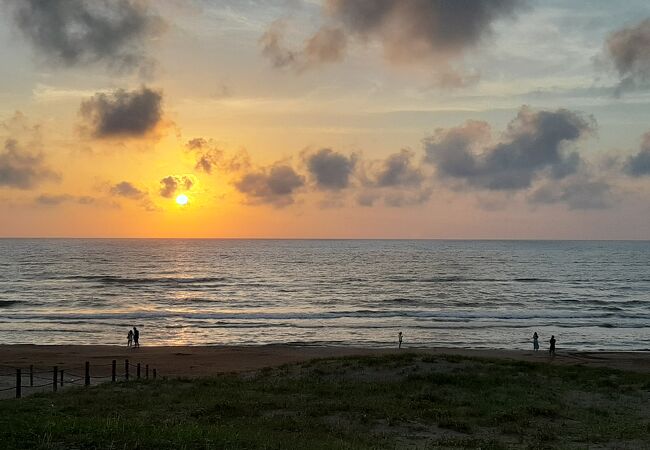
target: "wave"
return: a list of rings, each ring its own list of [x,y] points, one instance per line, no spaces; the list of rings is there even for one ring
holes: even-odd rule
[[[198,277],[194,278],[190,277],[126,277],[107,275],[78,275],[74,276],[62,277],[61,279],[73,281],[85,281],[96,282],[106,284],[123,284],[127,285],[132,284],[196,284],[221,283],[229,281],[227,277]]]
[[[0,308],[9,307],[10,307],[19,303],[20,303],[19,301],[11,300],[0,300]]]
[[[542,320],[546,321],[591,320],[615,319],[650,320],[650,314],[585,311],[568,310],[564,311],[526,311],[448,311],[396,310],[363,310],[303,312],[199,312],[175,311],[146,311],[91,313],[40,313],[28,314],[22,313],[6,315],[0,322],[9,322],[13,320],[30,320],[41,319],[53,321],[76,320],[167,320],[268,320],[273,321],[359,319],[410,319],[418,321],[466,322],[470,320],[481,321],[511,321]],[[583,326],[591,326],[586,321]]]
[[[425,278],[403,278],[397,277],[389,278],[385,281],[396,283],[470,283],[474,282],[479,283],[507,283],[511,282],[526,283],[549,283],[557,281],[553,279],[528,277],[516,278],[492,278],[470,277],[458,276],[455,275],[451,276],[444,276]]]
[[[529,277],[531,278],[514,278],[513,281],[518,282],[527,283],[532,282],[543,283],[551,282],[555,281],[551,279],[539,278]]]

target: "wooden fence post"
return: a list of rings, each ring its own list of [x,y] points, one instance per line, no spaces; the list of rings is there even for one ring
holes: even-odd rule
[[[89,386],[90,384],[90,365],[88,361],[86,361],[85,364],[85,386]]]
[[[157,371],[155,367],[153,370],[153,379],[156,379],[157,375]]]
[[[34,378],[33,371],[33,365],[30,365],[30,387],[33,387],[33,382]]]
[[[112,360],[112,370],[111,381],[114,382],[116,381],[116,360]]]
[[[53,369],[53,373],[52,386],[53,392],[56,392],[57,390],[58,378],[58,366],[54,366]]]
[[[129,361],[127,358],[125,361],[125,380],[127,380],[128,382],[129,376]]]
[[[147,363],[145,366],[145,378],[148,379],[149,377],[149,366]]]
[[[139,363],[137,363],[137,379],[140,379],[141,375],[141,364]]]
[[[63,368],[60,372],[60,386],[63,387],[64,385],[64,372]]]
[[[15,395],[16,393],[16,398],[21,398],[22,392],[22,378],[21,369],[17,368],[19,369],[16,369],[16,390]]]

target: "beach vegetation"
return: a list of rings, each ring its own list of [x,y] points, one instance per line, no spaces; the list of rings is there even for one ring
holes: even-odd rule
[[[650,448],[650,375],[609,369],[452,356],[406,353],[398,355],[323,359],[247,373],[227,374],[198,379],[174,378],[134,381],[73,389],[54,394],[38,394],[18,400],[0,400],[0,440],[3,448],[78,449],[152,448],[163,449],[327,449],[466,448],[497,449],[520,448]]]

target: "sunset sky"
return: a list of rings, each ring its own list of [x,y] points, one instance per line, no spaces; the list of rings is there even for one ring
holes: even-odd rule
[[[0,237],[158,237],[650,239],[650,7],[646,1],[392,0],[0,0]],[[177,196],[186,195],[188,204],[179,205]]]

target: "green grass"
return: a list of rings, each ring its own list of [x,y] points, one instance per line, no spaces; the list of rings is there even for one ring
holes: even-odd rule
[[[56,394],[41,394],[23,399],[0,401],[0,444],[1,448],[114,449],[132,448],[187,449],[193,448],[240,449],[473,448],[490,449],[513,448],[650,448],[650,375],[610,370],[444,356],[405,354],[396,356],[329,359],[265,370],[253,374],[227,375],[195,380],[161,380],[110,384]]]

